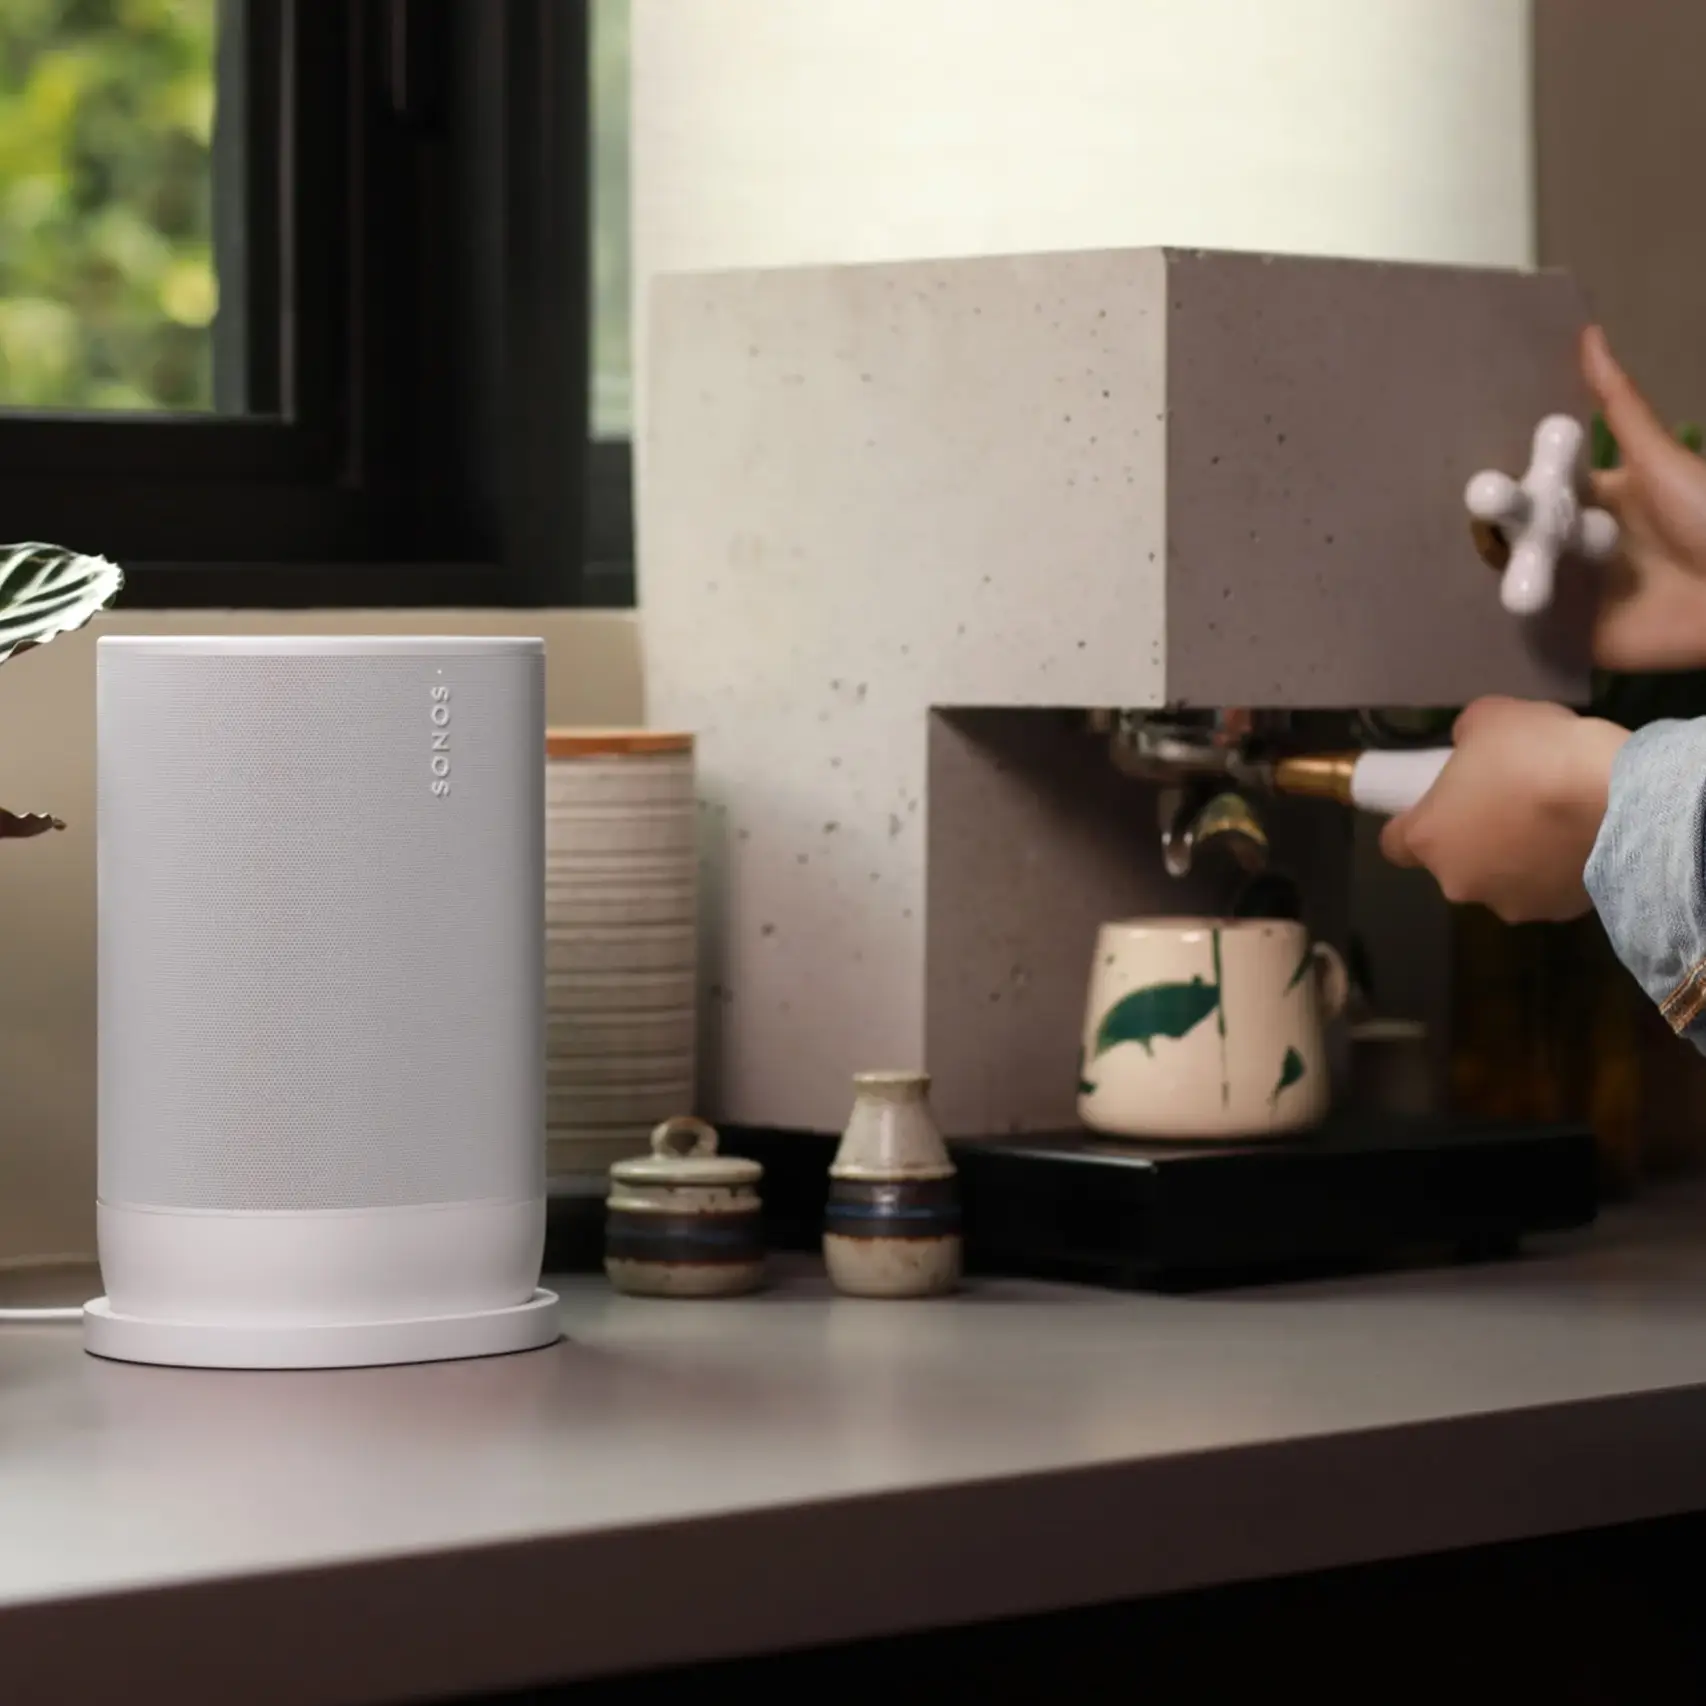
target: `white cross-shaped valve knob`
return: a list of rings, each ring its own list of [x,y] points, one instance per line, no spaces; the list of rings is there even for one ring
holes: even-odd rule
[[[1512,615],[1532,615],[1546,608],[1552,600],[1557,560],[1566,552],[1597,561],[1611,556],[1617,548],[1619,532],[1615,519],[1605,510],[1582,506],[1576,494],[1584,431],[1574,418],[1557,414],[1543,419],[1535,433],[1529,467],[1520,482],[1497,470],[1474,475],[1466,490],[1466,504],[1472,517],[1498,530],[1510,549],[1502,578],[1501,602]]]

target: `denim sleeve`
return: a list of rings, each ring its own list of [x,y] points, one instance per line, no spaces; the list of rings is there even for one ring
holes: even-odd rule
[[[1676,1032],[1706,1053],[1706,758],[1706,719],[1657,721],[1634,733],[1621,749],[1613,768],[1608,809],[1584,873],[1586,886],[1616,952]]]

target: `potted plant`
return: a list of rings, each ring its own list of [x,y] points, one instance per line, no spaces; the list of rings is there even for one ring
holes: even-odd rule
[[[0,665],[19,653],[85,626],[96,613],[110,605],[124,584],[119,567],[103,558],[83,555],[60,546],[37,542],[0,546]],[[26,838],[65,827],[61,819],[46,813],[15,813],[0,806],[0,839]]]

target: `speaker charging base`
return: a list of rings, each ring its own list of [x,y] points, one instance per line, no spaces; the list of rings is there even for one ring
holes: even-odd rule
[[[521,1305],[470,1313],[389,1321],[314,1323],[212,1323],[145,1319],[115,1312],[105,1296],[88,1303],[84,1315],[84,1345],[87,1352],[104,1359],[165,1366],[240,1369],[321,1369],[391,1365],[486,1357],[543,1348],[559,1339],[558,1296],[542,1287]]]
[[[473,1358],[541,1348],[559,1337],[556,1295],[538,1287],[545,1228],[545,1199],[539,1198],[350,1211],[206,1212],[97,1201],[97,1241],[107,1294],[85,1307],[84,1344],[90,1353],[115,1360],[176,1366],[266,1369],[336,1368]]]

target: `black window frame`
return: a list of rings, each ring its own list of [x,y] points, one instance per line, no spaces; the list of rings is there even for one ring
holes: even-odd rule
[[[246,325],[222,310],[214,334],[247,358],[221,364],[221,397],[281,415],[0,415],[0,538],[46,538],[113,557],[127,568],[126,607],[628,606],[634,599],[629,446],[590,438],[590,134],[588,0],[231,0],[221,56],[242,68],[243,100],[222,104],[223,146],[216,150],[215,227],[222,278],[245,278]]]

